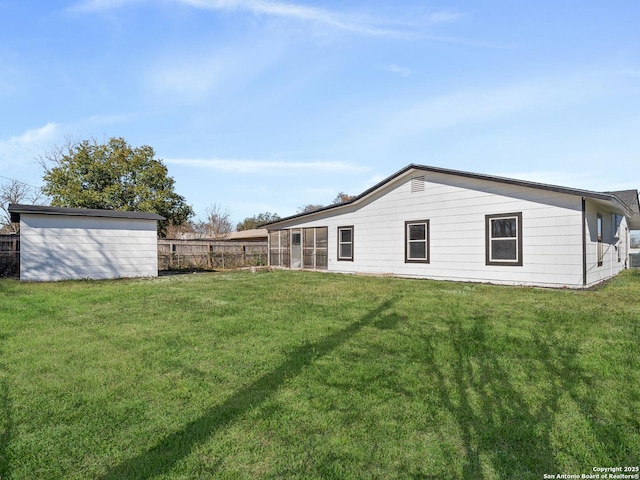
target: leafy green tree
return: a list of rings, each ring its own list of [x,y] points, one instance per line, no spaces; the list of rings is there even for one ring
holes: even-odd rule
[[[174,191],[174,179],[168,175],[168,171],[162,160],[156,159],[154,150],[151,146],[132,147],[122,138],[114,138],[101,145],[94,140],[86,140],[79,142],[68,141],[64,147],[57,147],[39,162],[45,170],[43,192],[51,198],[51,205],[65,207],[151,212],[164,216],[167,219],[159,224],[159,232],[162,236],[169,224],[178,225],[185,224],[194,213],[192,207],[187,204],[184,197]]]
[[[276,213],[265,212],[254,216],[245,218],[243,221],[237,224],[236,229],[238,231],[248,230],[256,228],[260,225],[271,222],[279,220],[281,217]]]

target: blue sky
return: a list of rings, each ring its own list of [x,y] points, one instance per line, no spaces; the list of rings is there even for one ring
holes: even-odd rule
[[[0,175],[40,186],[42,171],[35,158],[70,136],[77,139],[123,137],[133,146],[151,145],[176,181],[176,188],[202,217],[207,206],[216,204],[228,209],[234,223],[265,210],[286,217],[305,204],[329,204],[339,192],[358,194],[411,162],[602,191],[640,187],[640,1],[549,1],[523,2],[478,0],[473,2],[364,0],[321,1],[237,0],[0,0]]]

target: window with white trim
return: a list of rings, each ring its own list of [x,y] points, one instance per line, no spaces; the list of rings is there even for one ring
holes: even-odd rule
[[[522,257],[522,212],[514,213],[488,215],[485,216],[486,242],[486,264],[491,265],[514,266],[522,266],[523,262]]]
[[[354,241],[354,226],[345,226],[343,227],[338,227],[338,250],[337,259],[340,261],[353,261]]]
[[[415,221],[409,221],[405,222],[405,263],[429,263],[429,220],[419,220]]]

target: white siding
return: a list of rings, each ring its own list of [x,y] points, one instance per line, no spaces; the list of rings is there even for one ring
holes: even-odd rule
[[[587,286],[596,284],[617,274],[626,267],[625,260],[625,251],[628,234],[625,230],[627,223],[625,218],[611,213],[605,206],[587,200],[586,211],[586,255],[587,277]],[[598,265],[597,218],[598,213],[602,216],[603,224],[603,252],[602,265]],[[618,262],[618,249],[621,249],[620,260]]]
[[[402,276],[522,285],[583,287],[582,224],[582,198],[578,196],[467,177],[430,172],[425,174],[425,191],[412,190],[411,178],[416,172],[408,172],[358,203],[283,223],[278,228],[329,226],[329,272],[389,273]],[[523,266],[488,266],[485,260],[485,215],[522,212],[523,234]],[[430,220],[430,264],[404,263],[404,221]],[[354,225],[354,257],[352,262],[337,262],[337,229],[338,225]]]
[[[157,276],[157,222],[152,220],[56,215],[26,214],[22,213],[20,222],[21,246],[20,278],[26,281],[46,281],[89,278],[96,279],[130,277]]]

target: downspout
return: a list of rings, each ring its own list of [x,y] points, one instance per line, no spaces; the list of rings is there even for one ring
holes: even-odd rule
[[[586,201],[585,197],[582,197],[582,253],[583,287],[586,287],[587,283],[587,264],[586,241],[586,230],[587,226],[586,221]]]

